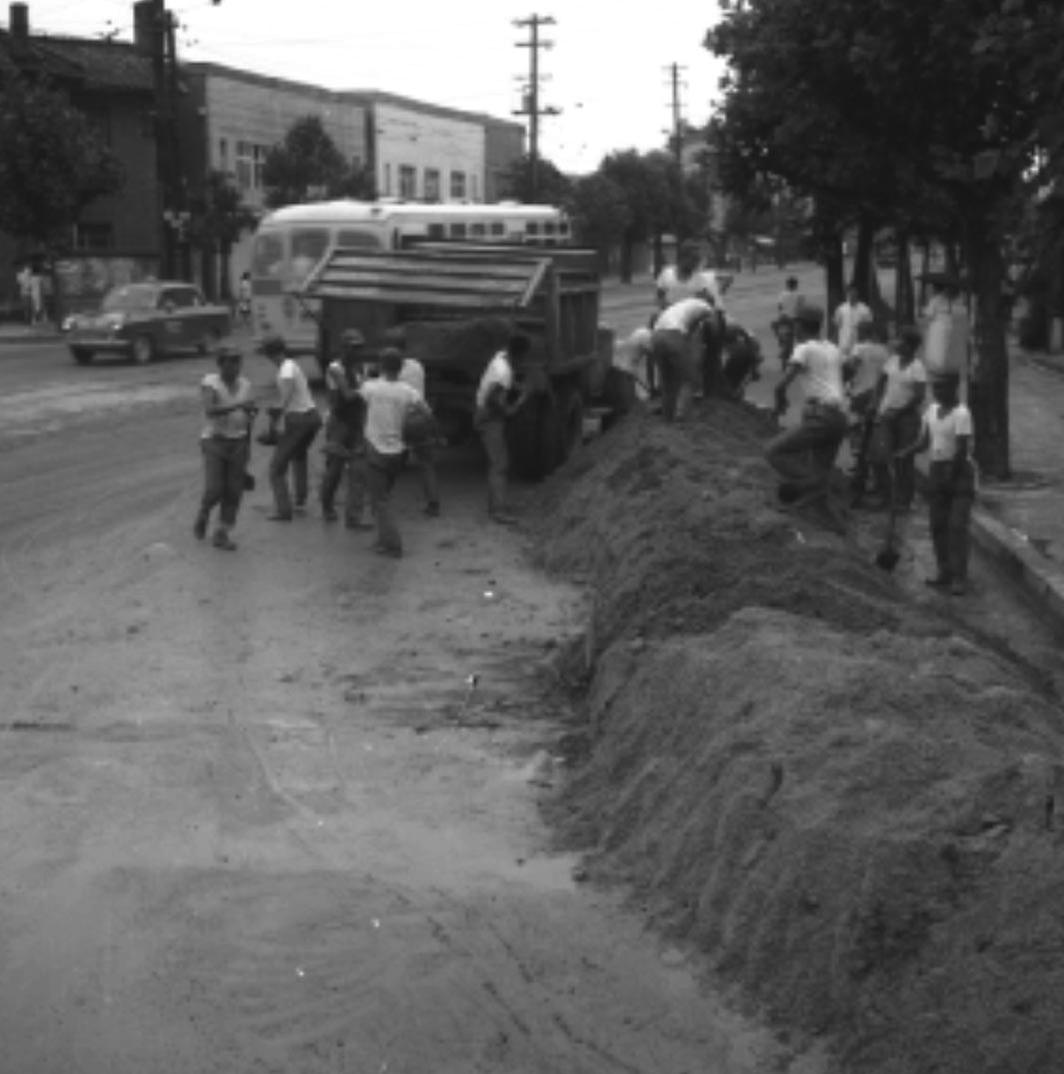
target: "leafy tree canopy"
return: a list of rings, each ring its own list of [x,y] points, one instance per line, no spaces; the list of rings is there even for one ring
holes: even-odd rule
[[[0,230],[46,247],[64,247],[84,208],[100,197],[120,190],[124,177],[117,158],[63,94],[42,82],[5,75],[0,104]]]
[[[373,180],[364,169],[348,162],[324,128],[319,116],[309,115],[296,121],[288,131],[282,142],[269,150],[263,165],[263,182],[266,189],[266,204],[273,208],[289,204],[343,197],[372,199],[375,195]]]
[[[573,183],[549,160],[541,157],[537,162],[534,182],[531,156],[527,154],[512,162],[503,177],[505,196],[526,204],[530,203],[560,206],[565,204],[571,193]]]

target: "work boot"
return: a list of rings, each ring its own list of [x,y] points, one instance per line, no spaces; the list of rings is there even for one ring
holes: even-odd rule
[[[331,506],[322,505],[322,516],[324,521],[329,522],[337,521],[338,515],[335,509]]]
[[[285,512],[275,511],[275,512],[266,516],[269,521],[291,522],[293,519],[293,514],[289,512]]]
[[[490,515],[491,520],[502,525],[516,525],[518,521],[517,517],[510,513],[505,511],[494,511]]]
[[[425,514],[430,517],[438,517],[440,514],[440,504],[434,501],[426,504],[424,511]]]
[[[949,591],[951,596],[964,596],[967,591],[966,583],[960,579],[954,579],[949,585]]]
[[[208,513],[201,510],[196,517],[193,528],[193,532],[196,539],[201,540],[205,538],[208,525]]]
[[[213,547],[223,550],[231,551],[235,551],[237,547],[236,543],[232,541],[227,531],[223,529],[218,529],[214,534],[212,542]]]

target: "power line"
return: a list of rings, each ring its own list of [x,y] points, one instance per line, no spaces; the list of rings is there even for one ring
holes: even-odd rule
[[[513,115],[527,115],[529,119],[529,133],[530,191],[531,198],[534,202],[538,196],[539,180],[539,121],[541,116],[560,115],[560,110],[551,106],[540,106],[540,83],[546,80],[539,71],[539,54],[541,49],[551,49],[554,41],[540,39],[539,31],[541,26],[555,25],[555,19],[534,14],[527,18],[512,21],[515,26],[529,28],[529,40],[516,42],[516,47],[530,49],[530,68],[527,86],[523,97],[522,108],[514,111]]]
[[[671,95],[670,109],[672,122],[671,126],[670,141],[677,163],[681,163],[682,158],[684,122],[682,112],[681,89],[681,82],[680,73],[687,69],[674,62],[665,68],[670,77]]]

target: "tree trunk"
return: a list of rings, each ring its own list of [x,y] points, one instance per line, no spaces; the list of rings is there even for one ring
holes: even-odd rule
[[[1001,314],[1002,285],[1005,277],[1005,267],[999,246],[977,226],[969,233],[976,235],[969,253],[975,296],[975,343],[969,382],[969,402],[974,422],[974,455],[984,476],[1005,481],[1011,476],[1008,397],[1009,363],[1005,327]]]
[[[895,308],[895,326],[899,327],[903,325],[915,323],[914,296],[911,262],[911,253],[908,232],[899,227],[896,231]]]
[[[221,241],[219,249],[220,258],[219,273],[219,296],[221,301],[228,302],[232,301],[231,277],[231,243]]]
[[[851,282],[857,288],[860,299],[871,305],[878,293],[878,286],[873,286],[878,282],[873,280],[874,266],[874,245],[877,228],[876,223],[866,215],[862,215],[859,222],[853,272]]]
[[[633,272],[634,243],[631,237],[626,235],[622,241],[621,247],[620,266],[620,278],[622,283],[631,283]]]
[[[661,232],[655,231],[653,235],[652,244],[653,274],[656,279],[664,268],[665,262],[663,239]]]
[[[836,232],[833,236],[824,236],[822,247],[824,260],[827,301],[826,316],[830,324],[831,314],[843,300],[845,288],[845,265],[842,238],[841,234]]]

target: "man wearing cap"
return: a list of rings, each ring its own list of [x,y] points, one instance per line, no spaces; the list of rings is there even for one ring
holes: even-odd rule
[[[834,321],[838,346],[844,358],[848,358],[857,342],[857,329],[859,324],[873,320],[872,311],[864,302],[860,301],[857,287],[852,284],[847,287],[845,301],[838,306],[835,312]]]
[[[901,328],[893,353],[883,367],[878,388],[879,406],[877,421],[880,428],[880,452],[884,459],[879,462],[881,484],[890,490],[894,508],[903,511],[910,509],[915,495],[915,467],[911,455],[898,460],[894,454],[917,439],[928,379],[924,365],[916,355],[921,343],[921,333],[914,325],[908,325]]]
[[[267,517],[274,521],[292,521],[294,510],[304,511],[309,492],[308,452],[322,425],[322,420],[312,397],[306,376],[296,361],[288,356],[284,340],[277,336],[269,336],[262,342],[262,353],[278,368],[276,381],[280,399],[278,409],[281,415],[282,431],[270,462],[269,475],[275,502],[275,512]],[[289,490],[287,474],[290,465],[294,471],[294,506]]]
[[[699,368],[692,345],[692,340],[700,340],[703,326],[715,316],[714,306],[703,298],[690,297],[674,302],[655,319],[651,341],[651,360],[659,375],[662,392],[662,414],[666,421],[683,420],[695,388],[699,381]]]
[[[799,424],[779,434],[771,440],[766,449],[766,457],[780,477],[779,497],[782,502],[795,505],[822,500],[830,511],[829,484],[837,453],[848,427],[843,375],[845,362],[839,348],[829,341],[819,338],[823,322],[823,312],[816,306],[802,305],[795,318],[796,343],[783,376],[776,389],[776,414],[781,415],[787,410],[787,391],[792,382],[801,377],[805,391],[805,402]]]
[[[206,534],[212,509],[219,505],[219,521],[211,543],[217,548],[231,551],[237,548],[229,533],[235,524],[243,493],[248,459],[248,442],[252,419],[257,409],[253,401],[250,381],[241,374],[243,356],[239,348],[222,347],[216,357],[218,372],[206,374],[201,383],[201,398],[206,421],[200,441],[204,464],[204,489],[193,529],[196,538],[202,540]]]
[[[410,458],[418,466],[425,503],[424,512],[431,517],[440,515],[440,498],[436,467],[436,441],[430,438],[409,446]],[[403,326],[394,326],[385,332],[384,337],[386,344],[400,351],[403,356],[403,362],[399,374],[399,381],[410,385],[422,398],[426,398],[426,375],[422,363],[406,353],[407,336]]]
[[[923,359],[927,372],[932,379],[942,376],[963,377],[967,364],[969,341],[969,316],[956,280],[944,273],[932,273],[926,279],[931,288],[931,296],[921,315]]]
[[[343,333],[341,356],[327,366],[325,379],[330,409],[325,429],[325,468],[320,491],[323,517],[326,521],[335,521],[337,517],[334,501],[346,467],[347,481],[345,504],[345,523],[348,529],[369,529],[372,524],[362,521],[367,485],[363,431],[365,415],[365,402],[359,391],[361,380],[361,364],[366,340],[358,329],[348,329]]]

